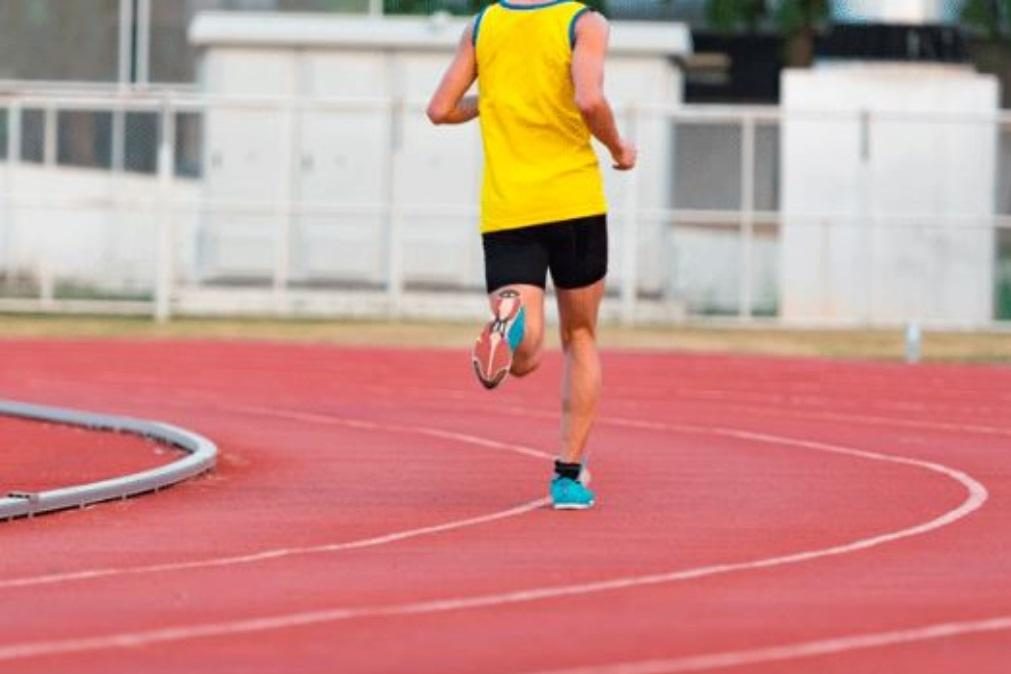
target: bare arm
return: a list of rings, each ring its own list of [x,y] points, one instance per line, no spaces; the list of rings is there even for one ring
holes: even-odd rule
[[[607,147],[612,156],[615,169],[628,170],[634,168],[637,158],[637,149],[622,138],[617,128],[612,109],[604,93],[604,64],[608,45],[609,29],[606,19],[594,12],[588,12],[578,19],[576,26],[576,40],[572,60],[572,75],[575,92],[575,102],[594,137]]]
[[[477,96],[464,96],[477,77],[476,59],[472,38],[473,24],[465,29],[454,57],[432,97],[427,110],[428,118],[435,124],[458,124],[470,121],[478,115]]]

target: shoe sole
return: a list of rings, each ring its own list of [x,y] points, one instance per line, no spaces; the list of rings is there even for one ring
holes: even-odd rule
[[[494,319],[485,326],[476,342],[472,352],[472,364],[477,378],[486,389],[490,390],[499,386],[506,379],[512,364],[512,355],[506,336],[513,320],[517,317],[522,307],[518,294],[514,291],[505,291],[497,296],[493,309]]]
[[[587,504],[553,504],[553,509],[558,510],[584,510],[592,508],[596,502],[591,502]]]
[[[486,389],[491,390],[499,386],[506,377],[508,373],[508,368],[500,370],[496,376],[490,380],[486,378],[482,371],[480,363],[477,357],[473,357],[472,362],[476,377],[479,381]]]

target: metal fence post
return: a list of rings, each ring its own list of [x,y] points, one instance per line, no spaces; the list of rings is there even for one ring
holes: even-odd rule
[[[751,114],[745,113],[741,120],[741,135],[742,139],[741,158],[741,201],[740,228],[741,238],[740,263],[739,318],[749,322],[753,315],[753,306],[754,290],[753,286],[754,252],[755,192],[756,120]]]
[[[862,217],[858,225],[861,229],[864,267],[863,273],[864,281],[864,302],[863,313],[865,326],[871,326],[874,321],[875,256],[874,233],[876,227],[873,203],[874,180],[872,162],[873,113],[869,110],[861,110],[859,114],[860,156],[861,161],[859,169],[859,200],[858,211]]]
[[[171,316],[171,300],[174,281],[175,251],[175,212],[173,208],[172,191],[174,176],[176,127],[175,110],[170,98],[165,99],[161,112],[161,135],[158,153],[158,198],[156,207],[157,229],[156,277],[155,296],[155,319],[159,322],[167,322]]]
[[[36,270],[38,275],[39,287],[39,298],[41,307],[46,311],[52,311],[55,307],[55,280],[52,268],[48,258],[49,251],[44,249],[39,254]]]
[[[122,90],[117,96],[117,103],[112,112],[110,152],[111,172],[116,173],[121,173],[125,167],[126,121],[126,111],[123,103],[125,94]]]
[[[134,68],[137,84],[145,87],[149,84],[150,72],[151,0],[138,0],[136,22],[137,26],[134,59]]]
[[[113,172],[122,171],[125,165],[125,154],[126,114],[123,101],[131,81],[132,61],[132,28],[134,20],[134,6],[132,0],[120,0],[119,4],[118,31],[118,60],[117,71],[118,85],[117,104],[112,112],[111,153],[111,163]]]
[[[16,100],[12,100],[7,108],[6,151],[6,156],[9,167],[13,167],[20,158],[20,138],[21,104]]]
[[[7,211],[3,230],[3,237],[4,267],[9,282],[14,277],[16,264],[14,247],[16,238],[16,186],[21,154],[21,133],[22,111],[20,102],[13,100],[7,110],[7,175],[4,199]]]
[[[44,109],[44,131],[43,160],[45,165],[49,167],[55,166],[57,162],[57,145],[58,141],[57,130],[58,116],[57,111],[53,102],[49,102]]]
[[[280,163],[282,172],[279,178],[279,190],[276,207],[277,224],[273,286],[275,294],[275,309],[280,312],[285,309],[290,272],[293,199],[294,131],[295,102],[290,98],[284,105],[281,111]]]
[[[620,312],[622,324],[628,326],[635,325],[638,288],[638,270],[639,208],[638,203],[639,173],[641,169],[637,168],[627,173],[626,186],[624,224],[622,231],[622,280],[620,290],[621,307]],[[635,141],[638,137],[638,129],[640,118],[639,110],[631,104],[627,109],[627,137]]]
[[[403,132],[406,110],[405,100],[401,97],[396,97],[391,102],[390,111],[389,152],[389,164],[387,170],[387,194],[388,206],[386,288],[388,297],[389,313],[392,318],[399,317],[402,309],[403,295],[403,236],[402,225],[403,215],[400,203],[398,183],[401,178],[398,161],[403,144]]]
[[[130,82],[131,72],[132,28],[134,17],[134,9],[132,0],[119,0],[118,31],[118,65],[117,70],[118,80],[121,86],[125,86]]]

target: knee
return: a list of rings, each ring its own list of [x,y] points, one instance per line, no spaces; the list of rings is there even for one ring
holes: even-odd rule
[[[563,351],[567,352],[575,348],[590,347],[594,347],[596,340],[596,332],[593,326],[583,326],[565,327],[560,332],[560,340]]]

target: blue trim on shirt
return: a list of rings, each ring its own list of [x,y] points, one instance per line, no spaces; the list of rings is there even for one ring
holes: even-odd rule
[[[594,11],[589,7],[583,7],[571,19],[569,27],[569,36],[570,48],[574,48],[576,41],[576,24],[580,17],[589,12]]]
[[[514,10],[530,10],[548,7],[572,1],[573,0],[549,0],[551,1],[535,4],[513,4],[508,2],[508,0],[499,0],[499,4],[503,7]]]
[[[477,44],[478,34],[482,20],[486,12],[491,7],[491,3],[482,8],[475,18],[472,35],[472,45],[476,48]]]

